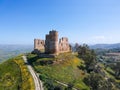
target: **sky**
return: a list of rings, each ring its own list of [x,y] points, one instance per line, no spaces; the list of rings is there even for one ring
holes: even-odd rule
[[[45,34],[48,34],[50,30],[57,30],[59,33],[59,38],[62,37],[68,37],[70,43],[76,43],[97,44],[104,43],[108,44],[113,43],[120,43],[120,0],[0,0],[0,44],[33,44],[34,37],[35,38],[45,39]]]

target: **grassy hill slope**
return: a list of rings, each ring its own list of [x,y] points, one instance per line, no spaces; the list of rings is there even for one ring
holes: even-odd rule
[[[28,55],[29,62],[33,61],[33,63],[32,63],[35,69],[39,74],[40,72],[40,80],[41,78],[44,82],[48,82],[48,78],[49,79],[53,80],[53,83],[57,83],[54,81],[59,81],[63,83],[68,84],[70,83],[73,84],[74,87],[83,90],[81,89],[88,90],[89,90],[89,87],[85,85],[85,82],[84,84],[83,79],[86,75],[86,73],[78,68],[79,66],[84,65],[83,62],[84,64],[83,60],[81,60],[76,56],[70,53],[63,53],[65,54],[61,54],[55,58],[40,58],[35,55]]]
[[[23,60],[22,61],[22,56],[17,56],[17,57],[10,59],[6,61],[1,64],[0,65],[0,90],[34,90],[34,83],[32,77],[27,68]]]
[[[14,61],[10,60],[9,60],[1,64],[0,65],[0,90],[15,90],[20,87],[21,87],[22,83],[21,76],[21,71],[19,67]]]

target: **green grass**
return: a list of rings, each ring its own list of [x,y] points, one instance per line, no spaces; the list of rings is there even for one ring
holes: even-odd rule
[[[19,90],[34,90],[34,84],[33,79],[26,66],[26,65],[23,60],[21,55],[19,56],[18,56],[4,62],[5,63],[0,64],[0,90],[18,90],[19,87]]]
[[[60,55],[54,58],[36,58],[38,59],[34,61],[33,64],[34,67],[36,71],[40,73],[41,76],[47,78],[51,78],[51,79],[59,81],[67,84],[69,83],[73,83],[75,88],[78,88],[82,90],[83,89],[89,90],[88,86],[85,85],[83,81],[83,80],[86,75],[83,71],[78,68],[78,66],[83,65],[83,61],[78,58],[74,55],[73,55],[70,53],[63,53],[65,54],[60,54]],[[56,63],[45,65],[41,65],[38,63],[42,60],[52,60],[56,62]],[[28,55],[29,60],[31,58],[35,59],[33,58],[36,57],[36,55]]]
[[[22,83],[21,80],[22,82],[21,77],[21,71],[18,65],[12,60],[9,60],[1,64],[0,65],[0,90],[17,90],[18,87],[21,87]]]
[[[34,90],[35,86],[34,88],[34,82],[32,77],[26,65],[23,60],[22,55],[19,56],[14,58],[13,57],[14,63],[15,61],[17,65],[18,64],[20,69],[21,69],[22,83],[22,90]]]
[[[114,71],[109,67],[107,67],[107,69],[105,71],[108,77],[113,79],[114,80],[118,83],[120,83],[120,79],[116,79],[114,73],[115,75],[115,71]]]

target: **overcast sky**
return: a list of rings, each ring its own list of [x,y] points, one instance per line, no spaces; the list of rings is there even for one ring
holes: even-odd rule
[[[120,0],[0,0],[0,44],[33,44],[33,39],[35,38],[39,38],[43,39],[45,38],[45,34],[49,33],[50,30],[54,29],[58,31],[59,33],[59,37],[65,36],[69,38],[69,42],[72,43],[78,42],[79,43],[95,44],[98,43],[120,43]]]

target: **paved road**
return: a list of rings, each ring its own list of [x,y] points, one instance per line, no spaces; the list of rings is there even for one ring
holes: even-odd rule
[[[26,56],[22,56],[24,61],[26,61],[24,62],[28,64],[26,64],[34,80],[35,86],[35,90],[44,90],[42,83],[37,75],[31,66],[30,64],[29,66]]]

